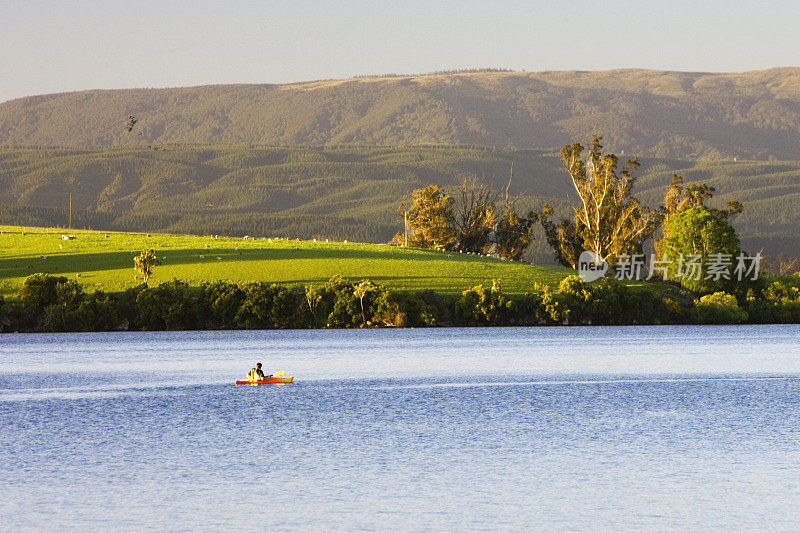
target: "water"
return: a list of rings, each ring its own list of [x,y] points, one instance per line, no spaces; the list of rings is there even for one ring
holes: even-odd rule
[[[5,530],[164,530],[255,529],[308,530],[747,529],[796,530],[800,527],[800,326],[718,327],[556,328],[266,332],[216,332],[0,335],[0,522]],[[296,383],[284,386],[233,386],[258,359],[269,370],[296,376]]]

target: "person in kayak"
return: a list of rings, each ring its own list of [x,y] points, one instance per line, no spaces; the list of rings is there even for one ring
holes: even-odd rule
[[[248,380],[262,380],[268,377],[272,377],[272,375],[266,376],[262,370],[262,363],[258,362],[255,368],[253,368],[248,372],[247,377]]]

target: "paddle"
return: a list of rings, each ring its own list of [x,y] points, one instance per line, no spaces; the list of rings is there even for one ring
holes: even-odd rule
[[[284,375],[284,372],[282,371],[278,371],[280,372],[276,372],[272,375],[275,377],[280,377]]]

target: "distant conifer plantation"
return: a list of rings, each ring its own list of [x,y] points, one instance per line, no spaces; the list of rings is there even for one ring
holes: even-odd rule
[[[369,242],[387,242],[403,227],[398,207],[413,189],[435,183],[455,190],[464,178],[479,177],[499,190],[506,187],[513,163],[512,195],[522,195],[520,207],[540,207],[544,201],[555,207],[558,215],[569,215],[568,200],[575,191],[556,153],[444,147],[340,147],[162,146],[157,149],[138,147],[85,150],[63,149],[0,149],[0,216],[5,224],[67,227],[71,195],[73,227],[126,231],[265,236]],[[701,181],[717,189],[711,206],[724,206],[727,200],[741,200],[746,210],[733,222],[747,251],[800,256],[800,236],[796,233],[800,212],[800,162],[689,161],[643,158],[636,196],[653,207],[660,206],[673,172],[681,173],[688,182]],[[538,262],[551,262],[552,254],[543,238],[533,241],[531,258]]]

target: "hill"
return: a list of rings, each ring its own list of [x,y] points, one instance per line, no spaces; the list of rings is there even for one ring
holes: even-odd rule
[[[399,146],[438,144],[541,150],[554,150],[569,142],[601,132],[611,152],[663,158],[684,159],[800,159],[800,68],[780,68],[742,73],[703,73],[621,70],[598,72],[504,72],[484,71],[405,76],[386,76],[277,85],[230,85],[161,89],[97,90],[21,98],[0,104],[0,146],[89,148],[175,144],[362,145]],[[123,126],[131,113],[140,120],[132,133]]]
[[[156,149],[138,147],[86,150],[64,149],[0,149],[0,222],[7,224],[38,226],[68,226],[70,194],[73,208],[73,227],[110,230],[271,237],[386,242],[402,227],[396,210],[401,199],[414,188],[434,183],[455,187],[464,177],[479,176],[501,188],[506,184],[512,164],[515,172],[510,193],[523,195],[519,207],[538,206],[547,201],[563,215],[569,215],[568,201],[575,194],[556,154],[537,151],[505,151],[482,148],[426,147],[325,147],[169,146]],[[637,194],[652,207],[660,206],[672,172],[682,173],[688,181],[704,181],[717,188],[717,197],[711,205],[723,206],[726,200],[739,199],[745,204],[745,211],[734,223],[748,250],[800,255],[800,236],[797,231],[800,214],[800,162],[708,161],[644,158]],[[533,246],[532,259],[539,263],[548,261],[552,255],[541,238]]]
[[[78,281],[89,293],[99,288],[107,292],[120,291],[141,284],[133,267],[133,257],[143,249],[153,248],[162,262],[151,279],[156,284],[176,278],[196,287],[207,281],[222,280],[237,282],[262,281],[290,286],[301,283],[320,285],[336,274],[356,281],[365,278],[397,290],[408,291],[431,289],[444,293],[456,294],[477,284],[491,284],[492,279],[502,279],[504,292],[519,295],[530,289],[535,281],[556,287],[562,278],[573,273],[570,269],[513,263],[485,257],[382,245],[271,239],[216,238],[178,235],[74,231],[75,240],[61,240],[62,230],[0,226],[0,295],[15,295],[26,277],[37,272],[67,276]]]

